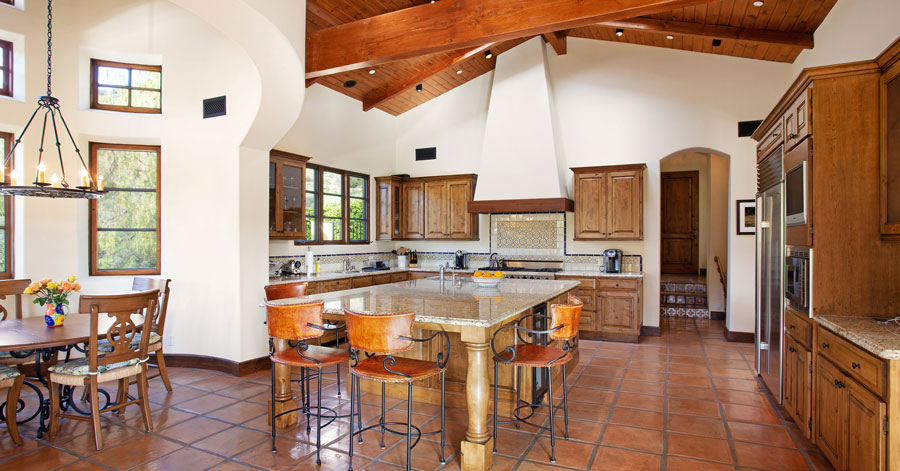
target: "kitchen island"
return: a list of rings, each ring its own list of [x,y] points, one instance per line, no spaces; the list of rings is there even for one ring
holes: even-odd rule
[[[447,331],[450,337],[450,357],[446,373],[446,402],[450,407],[466,407],[468,412],[468,427],[461,445],[461,467],[464,471],[489,469],[492,461],[492,439],[487,423],[492,381],[496,380],[500,389],[498,407],[502,415],[510,415],[516,394],[513,368],[501,368],[499,378],[492,378],[490,343],[493,334],[501,327],[518,321],[523,315],[545,311],[545,304],[564,301],[567,294],[578,286],[578,282],[559,280],[503,280],[496,289],[477,288],[470,278],[460,277],[454,281],[448,276],[444,282],[434,279],[422,279],[313,295],[307,297],[281,300],[275,303],[323,301],[327,318],[340,319],[345,308],[362,313],[416,312],[415,336],[424,337],[431,331]],[[276,369],[276,403],[274,409],[278,412],[293,408],[289,369]],[[415,384],[413,393],[416,401],[440,404],[440,385],[437,378]],[[439,346],[424,344],[400,355],[414,358],[433,359]],[[526,401],[532,397],[536,383],[529,372],[523,376],[521,395]],[[504,331],[504,339],[498,339],[498,345],[506,346],[516,341],[511,331]],[[367,391],[380,393],[380,385],[363,381],[362,388]],[[388,387],[388,395],[405,398],[405,387],[401,385],[402,390]],[[287,348],[286,342],[280,340],[275,348]],[[566,366],[574,367],[577,359]]]

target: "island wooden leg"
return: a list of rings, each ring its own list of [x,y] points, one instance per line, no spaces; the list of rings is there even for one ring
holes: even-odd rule
[[[489,394],[490,384],[488,369],[489,355],[489,344],[483,336],[476,342],[467,341],[468,365],[466,385],[466,394],[468,410],[468,426],[465,438],[461,444],[461,471],[485,471],[490,469],[492,465],[492,436],[487,425],[487,421],[490,398]]]
[[[277,364],[275,367],[275,401],[273,409],[273,404],[269,403],[269,422],[271,425],[272,409],[277,414],[293,409],[297,407],[292,391],[291,384],[291,369],[288,365]],[[287,428],[297,424],[297,411],[277,417],[276,424],[278,428]],[[279,351],[290,348],[287,341],[282,339],[274,339],[275,351]]]

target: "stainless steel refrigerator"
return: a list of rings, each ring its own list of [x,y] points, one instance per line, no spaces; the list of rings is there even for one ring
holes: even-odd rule
[[[782,174],[782,151],[780,147],[758,165],[758,175],[756,249],[756,370],[780,405],[782,401],[784,282],[783,276],[784,266],[784,210]]]

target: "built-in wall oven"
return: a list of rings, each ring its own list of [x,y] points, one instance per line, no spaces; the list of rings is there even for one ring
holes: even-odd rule
[[[804,247],[791,247],[787,249],[785,279],[785,297],[790,307],[805,314],[810,315],[811,293],[811,271],[812,249]]]

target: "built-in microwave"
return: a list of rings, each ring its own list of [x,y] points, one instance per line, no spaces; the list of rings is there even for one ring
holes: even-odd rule
[[[785,296],[789,305],[796,310],[810,315],[811,293],[811,261],[812,250],[808,248],[791,247],[787,249],[785,279]]]
[[[807,161],[803,161],[785,172],[785,224],[788,226],[794,226],[805,225],[807,222],[807,170]]]

